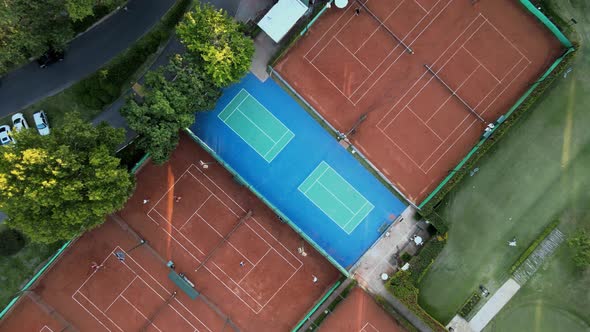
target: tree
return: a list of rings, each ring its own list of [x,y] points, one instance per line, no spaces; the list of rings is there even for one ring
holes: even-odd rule
[[[213,108],[220,95],[220,91],[203,71],[199,61],[176,55],[165,68],[155,72],[151,72],[146,75],[146,81],[145,85],[147,92],[142,103],[138,103],[134,100],[130,99],[122,109],[121,114],[126,118],[130,128],[139,133],[139,146],[149,153],[153,161],[157,164],[161,164],[167,161],[171,153],[177,145],[179,140],[179,130],[188,127],[194,122],[195,112],[209,110]]]
[[[241,32],[239,24],[231,18],[222,10],[216,10],[210,5],[197,6],[193,11],[186,14],[183,20],[177,27],[177,34],[190,53],[203,59],[205,71],[210,75],[217,86],[221,87],[229,85],[239,80],[248,72],[254,51],[253,41]]]
[[[586,231],[582,230],[568,240],[568,245],[573,249],[574,253],[573,260],[576,266],[580,268],[587,268],[590,264],[590,237]]]
[[[65,7],[70,17],[74,21],[83,20],[85,17],[93,15],[93,10],[97,0],[65,0]]]
[[[28,58],[39,56],[50,47],[61,49],[74,35],[70,20],[65,9],[63,0],[46,0],[40,1],[18,0],[6,0],[0,2],[0,75],[11,69],[15,66],[27,62]]]
[[[112,128],[105,124],[101,124],[96,127],[84,122],[75,113],[67,116],[63,127],[53,129],[49,136],[40,136],[33,130],[26,130],[15,135],[16,143],[2,148],[0,155],[0,209],[9,216],[7,225],[22,232],[35,242],[50,243],[60,240],[68,240],[85,231],[93,228],[103,223],[106,215],[116,211],[122,207],[133,191],[133,178],[119,163],[119,159],[114,156],[115,149],[123,140],[125,134],[122,130]]]

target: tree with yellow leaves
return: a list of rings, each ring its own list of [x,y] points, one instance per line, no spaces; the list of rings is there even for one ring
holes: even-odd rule
[[[134,185],[133,178],[114,155],[116,147],[122,142],[124,134],[121,130],[112,128],[105,124],[94,126],[81,120],[76,114],[67,116],[64,126],[53,129],[49,136],[40,136],[33,130],[25,130],[15,135],[16,143],[0,148],[0,209],[8,215],[7,225],[22,232],[35,242],[50,243],[60,240],[68,240],[85,231],[93,228],[103,223],[107,214],[114,212],[121,208],[133,191]]]

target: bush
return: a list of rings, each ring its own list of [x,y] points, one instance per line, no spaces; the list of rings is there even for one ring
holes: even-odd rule
[[[386,287],[388,291],[403,303],[415,314],[435,332],[447,332],[446,328],[439,322],[422,309],[418,303],[418,297],[419,291],[414,284],[411,272],[399,270],[386,284]]]
[[[438,240],[437,238],[433,238],[425,244],[417,256],[414,256],[410,261],[410,269],[413,283],[417,285],[421,280],[428,270],[433,263],[436,258],[440,253],[443,249],[446,242],[445,240]]]
[[[187,8],[193,2],[190,0],[178,0],[164,17],[160,23],[123,53],[119,55],[106,65],[96,72],[75,85],[74,88],[82,103],[89,108],[101,108],[115,101],[121,94],[122,90],[129,82],[130,77],[141,67],[149,56],[156,52],[158,48],[169,36],[174,26],[179,22]]]
[[[0,231],[0,256],[10,256],[15,254],[21,250],[26,244],[26,240],[24,236],[19,232],[15,230],[7,228]]]
[[[471,295],[467,300],[462,306],[458,312],[458,314],[464,318],[467,318],[469,314],[481,299],[481,295],[476,291],[471,294]]]
[[[510,272],[511,274],[515,272],[520,266],[531,254],[538,246],[558,225],[560,221],[556,219],[548,225],[545,228],[533,241],[529,246],[519,257],[511,267]]]
[[[419,332],[419,330],[410,323],[406,318],[402,316],[397,312],[395,310],[383,297],[379,295],[375,295],[374,299],[378,305],[398,322],[402,326],[403,326],[406,331],[411,332]]]
[[[403,262],[409,262],[412,258],[412,254],[411,256],[408,252],[404,252],[400,257]]]

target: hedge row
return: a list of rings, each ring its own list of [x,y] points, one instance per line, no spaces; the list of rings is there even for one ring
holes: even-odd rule
[[[544,93],[557,77],[561,76],[567,68],[569,68],[576,52],[575,51],[568,54],[564,59],[546,79],[542,81],[524,102],[514,111],[510,117],[505,120],[481,146],[464,165],[463,169],[467,170],[472,168],[487,151],[502,137],[506,134],[509,130],[537,101]],[[461,172],[455,172],[454,176],[447,182],[445,186],[438,191],[421,209],[421,214],[430,220],[436,218],[431,216],[436,206],[463,178],[468,172],[465,171]],[[579,45],[575,45],[576,49]]]
[[[446,328],[439,322],[419,306],[418,299],[419,289],[414,285],[411,272],[399,270],[385,285],[386,289],[399,300],[435,332],[447,332]]]
[[[352,290],[357,284],[356,280],[353,280],[334,300],[314,321],[312,325],[310,330],[313,331],[320,327],[321,324],[330,313],[334,311],[337,306],[347,297]]]
[[[521,265],[532,253],[545,238],[557,227],[560,221],[556,219],[546,226],[543,230],[533,241],[529,246],[519,257],[511,267],[510,272],[511,274],[515,272]]]
[[[178,0],[155,27],[137,41],[127,50],[115,58],[106,65],[74,86],[74,90],[79,97],[82,104],[90,108],[99,109],[113,102],[120,96],[123,89],[129,82],[130,77],[141,67],[149,56],[155,53],[161,44],[168,38],[176,25],[181,19],[193,0]]]
[[[434,261],[443,249],[446,242],[445,240],[438,240],[437,238],[433,238],[425,244],[423,248],[420,251],[418,255],[413,257],[409,262],[410,266],[411,276],[412,280],[415,285],[418,285]]]
[[[471,295],[461,307],[459,311],[458,310],[458,314],[464,318],[467,318],[468,316],[477,304],[481,299],[481,294],[480,296],[479,292],[475,291]]]
[[[0,257],[12,256],[21,250],[26,244],[26,240],[24,236],[19,232],[15,230],[7,228],[0,229]]]

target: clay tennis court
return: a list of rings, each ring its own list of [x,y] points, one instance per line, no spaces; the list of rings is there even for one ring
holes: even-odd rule
[[[318,253],[304,243],[287,224],[283,223],[260,201],[218,164],[209,164],[205,170],[199,161],[211,162],[212,158],[189,138],[183,135],[179,146],[168,163],[163,166],[146,165],[137,173],[137,190],[123,210],[98,229],[87,233],[74,243],[0,324],[0,331],[16,331],[27,321],[27,331],[59,331],[64,330],[99,331],[287,331],[296,324],[339,276],[339,272]],[[173,260],[176,272],[184,274],[200,295],[193,300],[167,277],[171,270],[165,265]],[[140,239],[148,240],[142,245]]]
[[[346,332],[400,332],[405,331],[396,320],[395,320],[386,312],[366,293],[361,288],[357,287],[351,291],[351,292],[321,324],[319,330],[327,332],[333,331]]]
[[[356,131],[348,136],[351,141],[386,177],[414,203],[418,203],[426,197],[482,136],[487,125],[498,120],[563,51],[557,39],[513,0],[402,0],[384,1],[368,0],[364,2],[351,1],[344,10],[333,7],[327,10],[276,66],[275,70],[329,122],[340,132],[347,133],[357,124]]]

